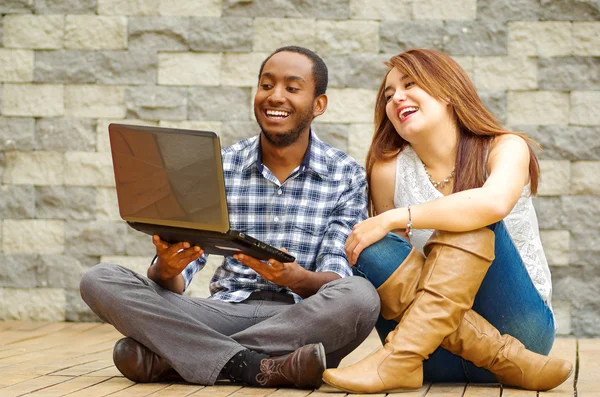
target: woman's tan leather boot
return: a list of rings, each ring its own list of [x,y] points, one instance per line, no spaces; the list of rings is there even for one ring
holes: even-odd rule
[[[500,383],[529,390],[543,391],[555,388],[568,379],[573,370],[573,364],[566,360],[541,355],[526,349],[524,345],[515,338],[507,334],[501,335],[498,330],[480,315],[473,310],[469,310],[465,315],[462,322],[457,331],[445,338],[441,345],[445,349],[471,362],[477,366],[485,368],[494,374]]]
[[[377,393],[419,388],[423,381],[423,370],[422,363],[441,343],[446,337],[456,331],[464,315],[472,306],[474,298],[494,257],[494,233],[486,227],[468,232],[455,232],[435,231],[425,246],[427,256],[414,300],[402,317],[396,329],[389,334],[383,347],[364,359],[348,367],[326,370],[323,376],[324,381],[330,385],[342,390],[353,393]]]
[[[413,247],[409,254],[400,265],[381,286],[377,288],[381,303],[381,314],[384,319],[388,320],[395,319],[398,323],[406,310],[414,300],[417,288],[425,261],[424,255]]]

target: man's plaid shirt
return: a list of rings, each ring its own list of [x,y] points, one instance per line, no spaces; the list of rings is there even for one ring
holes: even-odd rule
[[[324,143],[312,131],[309,147],[301,165],[282,184],[262,162],[258,135],[223,149],[222,155],[230,224],[231,229],[245,233],[277,248],[285,248],[295,257],[298,264],[310,271],[323,272],[334,272],[343,277],[352,275],[343,247],[354,224],[366,218],[367,212],[366,182],[364,170],[357,162],[343,152]],[[210,281],[211,298],[225,301],[238,302],[247,298],[252,291],[263,290],[289,292],[289,290],[276,285],[264,279],[253,270],[230,257],[226,257]],[[206,262],[206,254],[185,268],[182,274],[187,288],[194,274],[202,269]],[[294,293],[295,301],[301,301],[300,297]]]

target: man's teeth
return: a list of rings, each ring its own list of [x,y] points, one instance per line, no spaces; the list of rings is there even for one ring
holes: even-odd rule
[[[407,107],[403,109],[402,109],[399,115],[400,115],[401,118],[403,118],[409,114],[412,113],[416,112],[418,109],[418,107]]]
[[[282,118],[288,117],[290,113],[286,111],[267,110],[265,114],[269,117]]]

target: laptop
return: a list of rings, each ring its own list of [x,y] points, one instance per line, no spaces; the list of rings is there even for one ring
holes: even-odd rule
[[[221,156],[221,147],[218,135],[214,132],[118,124],[113,123],[108,126],[120,216],[133,228],[149,235],[157,235],[169,243],[186,242],[201,247],[206,253],[229,256],[240,252],[261,260],[275,259],[281,262],[294,262],[293,256],[241,232],[231,230],[229,220]]]

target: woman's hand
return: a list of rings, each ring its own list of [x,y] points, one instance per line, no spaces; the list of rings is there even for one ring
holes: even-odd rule
[[[350,265],[351,266],[355,265],[361,252],[370,245],[380,240],[391,230],[389,225],[384,215],[390,215],[384,213],[365,220],[357,224],[353,228],[353,230],[348,237],[344,248]]]

